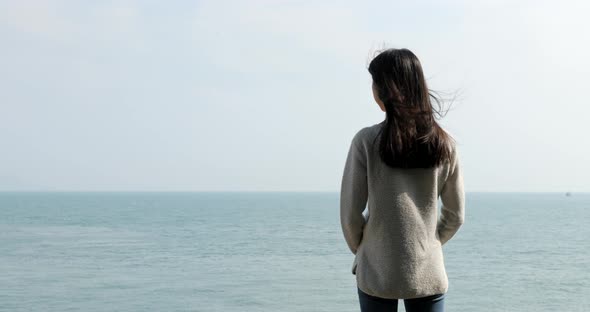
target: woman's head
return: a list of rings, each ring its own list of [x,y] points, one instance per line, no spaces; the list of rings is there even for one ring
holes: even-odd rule
[[[420,62],[416,56],[408,49],[387,49],[378,54],[371,62],[368,69],[373,79],[373,90],[376,91],[375,95],[385,106],[397,104],[412,107],[420,107],[428,104],[424,99],[428,97],[428,91]],[[429,109],[425,107],[422,109]]]
[[[426,168],[436,166],[449,159],[451,154],[451,137],[439,126],[434,117],[435,111],[432,106],[431,97],[439,104],[439,99],[430,92],[427,86],[419,59],[409,49],[395,49],[391,48],[383,51],[373,58],[368,67],[373,81],[372,86],[374,98],[382,110],[387,113],[381,129],[379,150],[382,158],[390,167],[417,168]]]

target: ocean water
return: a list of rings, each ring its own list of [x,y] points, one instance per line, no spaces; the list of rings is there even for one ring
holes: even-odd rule
[[[339,221],[338,193],[6,193],[0,193],[0,311],[360,311],[354,276],[350,272],[353,256],[349,251],[341,233]],[[443,247],[449,283],[446,304],[447,311],[590,311],[590,194],[524,193],[468,193],[466,200],[466,222],[454,238]],[[401,299],[399,311],[404,311]]]

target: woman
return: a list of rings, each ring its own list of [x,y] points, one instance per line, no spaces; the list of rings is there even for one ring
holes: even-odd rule
[[[439,126],[434,117],[431,97],[438,101],[428,90],[419,59],[408,49],[387,49],[376,56],[367,68],[372,77],[374,99],[386,116],[383,122],[362,128],[353,136],[343,173],[340,198],[340,220],[346,243],[355,256],[352,269],[356,279],[361,311],[397,311],[398,299],[404,299],[405,311],[443,311],[445,295],[448,289],[448,281],[443,258],[442,246],[454,236],[465,219],[463,178],[456,146],[453,138]],[[442,201],[440,219],[437,212],[439,196]],[[362,215],[368,202],[368,215]]]

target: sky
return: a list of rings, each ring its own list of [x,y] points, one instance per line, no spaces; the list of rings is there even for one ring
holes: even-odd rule
[[[0,1],[0,126],[0,191],[301,191],[338,192],[350,140],[359,129],[382,121],[385,116],[374,101],[367,66],[373,53],[382,48],[408,48],[420,58],[430,89],[458,95],[440,124],[458,141],[466,192],[590,192],[590,139],[590,106],[585,93],[590,71],[590,20],[586,18],[590,3],[586,1],[277,1],[22,1]]]

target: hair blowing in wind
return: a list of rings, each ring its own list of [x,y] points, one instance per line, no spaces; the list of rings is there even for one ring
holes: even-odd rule
[[[385,106],[386,116],[376,140],[379,140],[379,153],[382,160],[390,167],[407,168],[428,168],[438,166],[451,158],[453,138],[439,126],[433,113],[438,112],[433,108],[431,98],[440,105],[440,100],[428,89],[420,62],[416,55],[407,49],[395,49],[391,48],[383,51],[373,58],[368,67],[370,73],[379,98]]]

